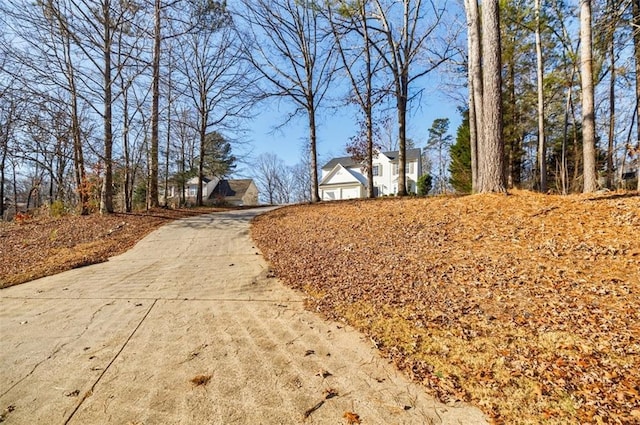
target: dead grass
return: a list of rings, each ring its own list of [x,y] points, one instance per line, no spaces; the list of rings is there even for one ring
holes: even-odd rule
[[[469,400],[490,415],[496,423],[537,424],[639,423],[640,419],[640,197],[629,193],[600,196],[550,196],[518,191],[508,196],[500,195],[340,202],[280,209],[258,218],[251,232],[279,278],[308,294],[308,307],[350,324],[368,334],[389,359],[442,401]]]

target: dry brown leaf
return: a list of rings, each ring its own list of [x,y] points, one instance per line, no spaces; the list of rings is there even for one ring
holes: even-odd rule
[[[281,280],[308,294],[307,307],[340,321],[346,321],[367,334],[375,344],[396,365],[444,401],[471,400],[495,419],[507,423],[530,423],[573,424],[595,422],[596,415],[607,422],[628,422],[632,412],[640,408],[637,384],[640,380],[640,265],[640,197],[626,192],[599,196],[550,196],[515,190],[510,195],[362,200],[287,207],[255,219],[251,234]]]

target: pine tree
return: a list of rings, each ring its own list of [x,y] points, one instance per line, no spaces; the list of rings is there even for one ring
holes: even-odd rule
[[[449,167],[450,179],[450,183],[457,192],[464,193],[471,193],[472,189],[471,146],[470,141],[471,141],[469,115],[469,110],[462,111],[463,121],[457,130],[456,141],[450,148],[450,162]]]

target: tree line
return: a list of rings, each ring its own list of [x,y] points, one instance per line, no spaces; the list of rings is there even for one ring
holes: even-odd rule
[[[0,213],[19,191],[76,206],[83,215],[95,209],[108,213],[118,209],[130,211],[136,202],[149,207],[157,207],[171,180],[183,185],[189,178],[198,177],[197,203],[201,205],[203,176],[229,173],[237,159],[229,152],[264,101],[277,99],[292,105],[284,123],[299,115],[305,118],[309,132],[303,181],[309,190],[299,190],[295,200],[318,201],[317,135],[319,118],[331,108],[357,110],[361,129],[350,143],[370,175],[372,158],[381,145],[380,116],[392,116],[400,163],[399,195],[406,194],[404,174],[408,124],[414,108],[419,107],[428,76],[438,73],[447,79],[442,88],[454,96],[467,92],[464,109],[468,115],[469,185],[471,192],[504,191],[510,187],[528,186],[543,191],[554,189],[562,193],[597,190],[600,175],[611,188],[639,155],[640,34],[640,0],[605,0],[574,3],[557,0],[462,1],[436,2],[420,0],[245,0],[232,3],[212,0],[5,0],[0,9],[0,67]],[[438,184],[443,185],[443,139],[439,141]],[[287,199],[286,179],[281,179],[279,198]],[[264,156],[256,168],[278,161]],[[20,189],[20,173],[29,176]]]

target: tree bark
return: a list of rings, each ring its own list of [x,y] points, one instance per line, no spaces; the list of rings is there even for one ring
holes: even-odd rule
[[[538,106],[538,151],[539,179],[539,188],[542,193],[547,192],[547,178],[546,155],[545,127],[544,122],[545,117],[544,110],[544,84],[543,61],[541,37],[540,8],[540,0],[535,0],[535,12],[536,24],[535,37],[537,64],[537,84]]]
[[[606,179],[606,187],[613,190],[614,184],[614,159],[613,161],[615,144],[615,93],[616,71],[615,69],[616,63],[614,40],[615,27],[611,27],[611,36],[609,49],[610,61],[610,73],[609,96],[609,122],[608,141],[606,161],[607,168]]]
[[[316,132],[315,109],[313,106],[313,102],[309,102],[310,107],[308,111],[310,143],[310,164],[311,186],[311,202],[315,203],[320,201],[318,180],[317,157],[317,137]]]
[[[149,209],[159,205],[158,192],[158,157],[159,135],[159,95],[160,63],[161,32],[160,21],[161,0],[155,0],[154,5],[154,43],[152,73],[152,108],[151,115],[150,166],[148,204]]]
[[[406,185],[406,124],[406,116],[407,100],[405,94],[402,93],[398,95],[397,102],[398,132],[399,135],[398,140],[398,185],[397,196],[407,196]]]
[[[6,160],[8,153],[8,125],[5,134],[0,134],[0,138],[3,138],[0,140],[2,151],[2,156],[0,160],[0,220],[2,220],[4,216],[5,206],[5,170]]]
[[[111,28],[110,1],[106,0],[102,2],[103,32],[103,38],[104,66],[103,70],[104,98],[104,158],[104,176],[101,194],[100,213],[113,213],[113,183],[112,160],[113,135],[112,128],[112,97],[111,54]]]
[[[472,193],[478,192],[478,179],[480,158],[478,154],[478,146],[482,145],[483,129],[483,90],[481,58],[481,46],[480,23],[477,0],[465,0],[465,8],[467,19],[468,33],[469,69],[470,103],[469,112],[471,139],[472,185]]]
[[[198,164],[198,186],[196,196],[196,206],[203,206],[203,189],[204,169],[204,165],[206,150],[206,136],[208,116],[206,112],[201,115],[200,120],[199,136],[200,146],[200,152]],[[204,112],[206,109],[206,97],[201,100],[201,107]]]
[[[637,137],[636,144],[637,166],[636,170],[637,186],[637,191],[640,192],[640,102],[637,100],[640,99],[640,0],[632,0],[633,8],[632,6],[633,20],[633,36],[635,61],[636,97],[636,127]]]
[[[481,158],[479,166],[479,192],[483,193],[490,192],[506,192],[504,180],[504,146],[502,116],[501,83],[501,57],[499,7],[498,0],[483,1],[482,18],[483,39],[482,44],[483,81],[483,135],[482,142],[479,146],[479,157]]]
[[[594,95],[592,51],[591,16],[591,0],[580,0],[580,7],[581,72],[582,104],[582,125],[583,147],[583,192],[586,193],[594,192],[597,188],[596,163],[595,132],[595,118]]]

